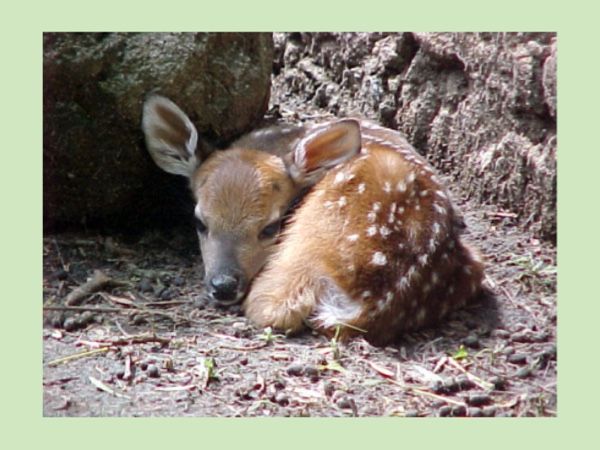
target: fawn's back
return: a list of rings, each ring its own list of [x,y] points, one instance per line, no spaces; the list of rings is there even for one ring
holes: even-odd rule
[[[396,132],[363,121],[340,120],[309,127],[277,127],[252,133],[234,144],[235,148],[215,154],[200,166],[193,160],[185,169],[197,201],[196,218],[202,222],[198,232],[207,272],[205,281],[214,298],[225,303],[243,302],[243,308],[249,319],[259,326],[269,326],[288,331],[298,331],[306,324],[326,334],[340,331],[342,337],[362,333],[372,343],[382,345],[391,341],[404,331],[433,324],[478,293],[483,275],[483,266],[477,254],[461,241],[462,224],[445,190],[426,161]],[[280,234],[281,224],[295,198],[308,190],[286,227]],[[144,126],[151,153],[161,149],[148,138],[151,126]],[[158,164],[165,154],[163,150],[155,159]],[[181,142],[194,141],[184,133]],[[187,161],[191,161],[193,153],[188,149]]]

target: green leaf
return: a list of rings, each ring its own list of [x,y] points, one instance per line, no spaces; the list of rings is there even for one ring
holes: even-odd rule
[[[467,350],[465,349],[464,345],[461,344],[459,348],[454,354],[452,357],[456,360],[460,360],[468,358],[469,355]]]

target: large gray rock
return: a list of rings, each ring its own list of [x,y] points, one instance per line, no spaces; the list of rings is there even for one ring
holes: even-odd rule
[[[224,143],[250,129],[262,118],[268,103],[273,54],[272,36],[268,33],[46,33],[44,39],[44,221],[46,228],[85,223],[139,226],[144,218],[155,216],[169,217],[175,200],[169,187],[174,178],[161,174],[148,157],[140,128],[142,102],[146,94],[153,91],[168,96],[182,107],[195,123],[199,131],[217,143]]]
[[[372,118],[403,132],[415,147],[443,172],[451,175],[466,194],[518,215],[518,222],[544,238],[554,240],[556,233],[556,34],[549,33],[310,33],[275,34],[276,72],[271,100],[282,116],[293,119],[311,118],[318,114],[343,116],[356,114]]]

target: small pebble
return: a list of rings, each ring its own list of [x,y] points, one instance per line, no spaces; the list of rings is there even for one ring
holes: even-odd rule
[[[74,316],[65,319],[63,324],[63,328],[67,331],[72,331],[78,328],[79,328],[80,324],[78,318]]]
[[[144,325],[147,321],[145,317],[143,315],[139,314],[135,314],[132,318],[132,323],[135,325]]]
[[[485,417],[493,417],[496,415],[497,407],[495,406],[487,406],[482,409],[482,416]]]
[[[466,375],[458,375],[460,376],[456,377],[456,382],[460,390],[466,390],[471,389],[475,386],[474,382],[469,379]]]
[[[81,326],[83,326],[87,325],[95,320],[95,316],[93,311],[84,311],[81,315],[79,321]]]
[[[513,354],[515,351],[514,347],[510,346],[506,346],[501,352],[503,354],[508,356],[509,355]]]
[[[345,396],[337,400],[336,404],[339,408],[344,409],[353,409],[354,401],[351,397]]]
[[[147,366],[147,370],[146,370],[148,377],[153,378],[158,378],[160,377],[160,373],[159,369],[156,365],[152,364],[150,364]]]
[[[450,406],[446,405],[439,408],[438,413],[439,417],[445,417],[449,416],[452,410],[452,409]]]
[[[469,405],[474,406],[481,406],[487,404],[491,402],[491,399],[489,395],[481,393],[476,393],[468,396],[467,395],[466,401]]]
[[[305,365],[303,364],[297,363],[293,363],[287,367],[286,370],[287,374],[291,376],[300,376],[304,375]]]
[[[51,326],[55,328],[64,328],[65,317],[65,313],[58,312],[50,317],[49,321],[48,321]]]
[[[506,386],[506,380],[498,376],[494,376],[489,379],[489,382],[493,384],[495,390],[501,391],[505,390]]]
[[[468,408],[468,416],[471,417],[482,417],[483,415],[481,408],[477,407],[470,407],[472,408]]]
[[[429,387],[431,391],[435,393],[436,394],[440,394],[445,393],[446,389],[445,384],[440,380],[436,380],[431,383]]]
[[[466,416],[467,410],[465,406],[461,405],[455,405],[457,406],[453,406],[451,412],[451,416],[456,417],[462,417]]]
[[[516,364],[526,364],[527,362],[527,355],[522,353],[515,353],[509,356],[508,356],[507,360],[509,363]]]
[[[528,367],[521,367],[515,374],[515,376],[519,378],[524,378],[528,377],[531,373],[531,369]]]
[[[557,354],[557,349],[555,345],[551,345],[543,350],[542,353],[544,356],[551,360],[556,360]]]
[[[309,377],[318,379],[320,373],[317,367],[310,365],[309,365],[304,368],[304,374]]]
[[[282,406],[287,406],[289,403],[289,396],[282,392],[278,392],[275,396],[275,403],[276,403]]]
[[[335,390],[335,388],[334,384],[330,382],[326,382],[323,387],[325,395],[328,397],[330,397],[334,394]]]
[[[278,379],[273,382],[274,389],[281,390],[285,388],[286,387],[286,383],[285,380],[281,379]]]
[[[529,331],[520,331],[522,332],[514,333],[511,337],[511,341],[515,342],[524,343],[541,343],[547,341],[549,336],[547,332],[537,332],[537,333]]]
[[[181,287],[185,285],[185,279],[183,276],[177,275],[173,280],[173,285],[179,287]]]
[[[498,330],[494,330],[491,334],[496,337],[503,339],[507,339],[509,338],[511,334],[506,330],[500,329],[496,329]]]
[[[176,296],[176,292],[171,288],[165,288],[160,294],[159,298],[163,301],[168,301],[172,299]]]
[[[149,292],[153,292],[153,288],[151,280],[147,278],[142,278],[138,284],[138,290],[143,293]]]
[[[480,348],[480,344],[479,339],[476,335],[470,334],[472,335],[468,335],[463,341],[463,344],[468,347],[471,348],[476,349]]]

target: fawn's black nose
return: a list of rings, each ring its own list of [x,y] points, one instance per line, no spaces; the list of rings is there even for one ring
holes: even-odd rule
[[[214,299],[220,302],[229,303],[238,300],[239,294],[241,290],[240,287],[241,278],[239,275],[231,273],[222,273],[216,275],[210,279],[209,285],[211,294]]]

